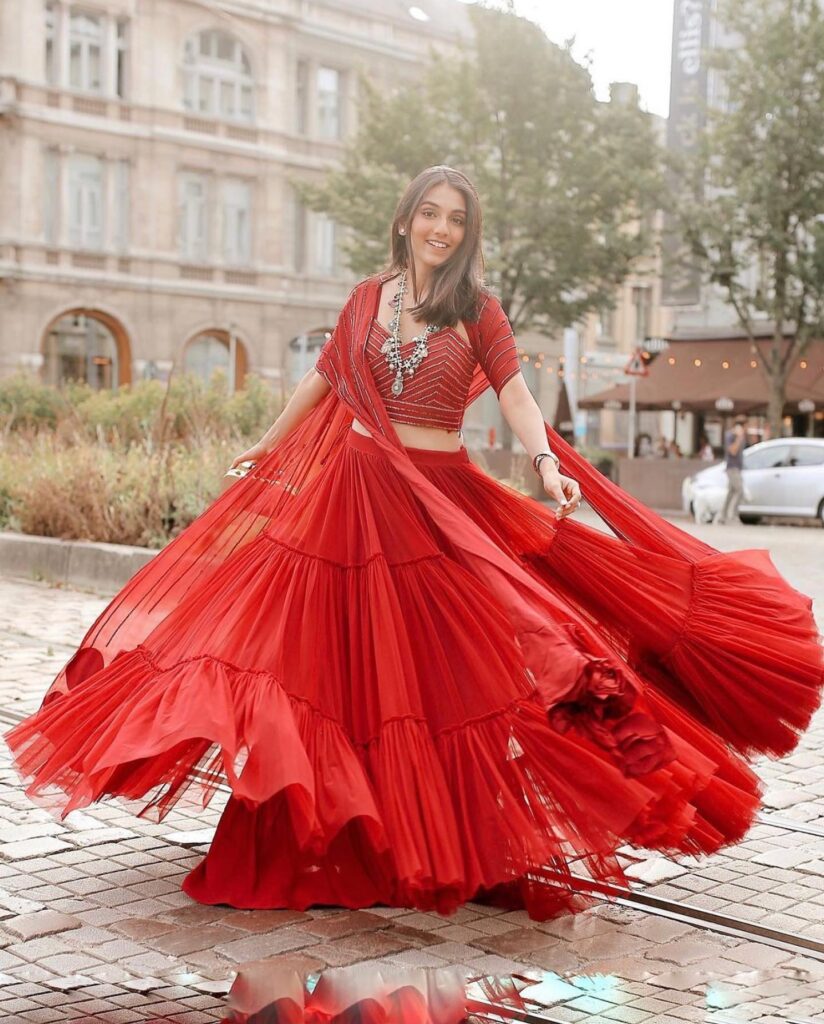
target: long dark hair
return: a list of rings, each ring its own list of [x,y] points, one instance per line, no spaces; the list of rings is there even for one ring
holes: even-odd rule
[[[441,183],[447,183],[463,195],[466,206],[465,235],[456,252],[442,265],[433,269],[428,294],[411,310],[415,318],[441,326],[455,326],[459,320],[477,320],[479,298],[482,287],[484,263],[482,249],[482,213],[477,191],[467,176],[460,171],[444,165],[437,165],[421,171],[408,185],[397,206],[391,227],[391,258],[385,273],[396,274],[407,268],[411,277],[413,294],[417,292],[414,264],[410,238],[412,218],[432,187]],[[404,235],[398,234],[401,226],[407,228]]]

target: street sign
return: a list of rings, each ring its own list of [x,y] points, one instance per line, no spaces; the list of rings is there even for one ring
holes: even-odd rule
[[[649,370],[642,356],[640,348],[636,348],[629,362],[624,369],[624,374],[632,376],[648,376]]]

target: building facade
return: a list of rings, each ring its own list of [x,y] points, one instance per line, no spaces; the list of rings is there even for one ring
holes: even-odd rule
[[[470,31],[466,7],[457,0],[428,0],[419,7],[362,0],[2,0],[0,15],[0,374],[28,366],[52,384],[77,376],[97,387],[112,387],[188,369],[206,375],[221,366],[235,388],[250,369],[286,391],[312,362],[352,283],[339,257],[340,233],[335,223],[300,206],[293,183],[322,176],[356,126],[357,78],[359,70],[388,83],[419,72],[433,47],[448,50],[464,45]]]

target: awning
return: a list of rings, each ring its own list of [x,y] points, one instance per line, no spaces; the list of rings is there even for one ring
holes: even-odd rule
[[[710,340],[673,340],[669,347],[651,361],[648,376],[636,378],[636,406],[638,410],[670,410],[676,400],[684,411],[714,411],[717,398],[730,398],[734,403],[733,412],[753,413],[767,409],[768,386],[762,370],[751,365],[754,356],[748,339],[714,338]],[[796,358],[787,383],[785,413],[797,411],[797,403],[803,399],[812,399],[819,408],[824,405],[824,341],[814,341],[800,359]],[[600,392],[579,398],[578,406],[582,408],[602,408],[608,401],[613,408],[629,406],[629,383],[620,383]],[[769,350],[770,342],[760,340],[756,343],[765,355]]]

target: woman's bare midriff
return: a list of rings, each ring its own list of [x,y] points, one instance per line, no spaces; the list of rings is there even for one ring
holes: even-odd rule
[[[461,434],[456,431],[448,431],[440,428],[410,425],[392,421],[400,441],[406,447],[445,451],[458,451],[463,445]],[[352,429],[361,434],[371,436],[369,430],[356,419],[352,420]]]

